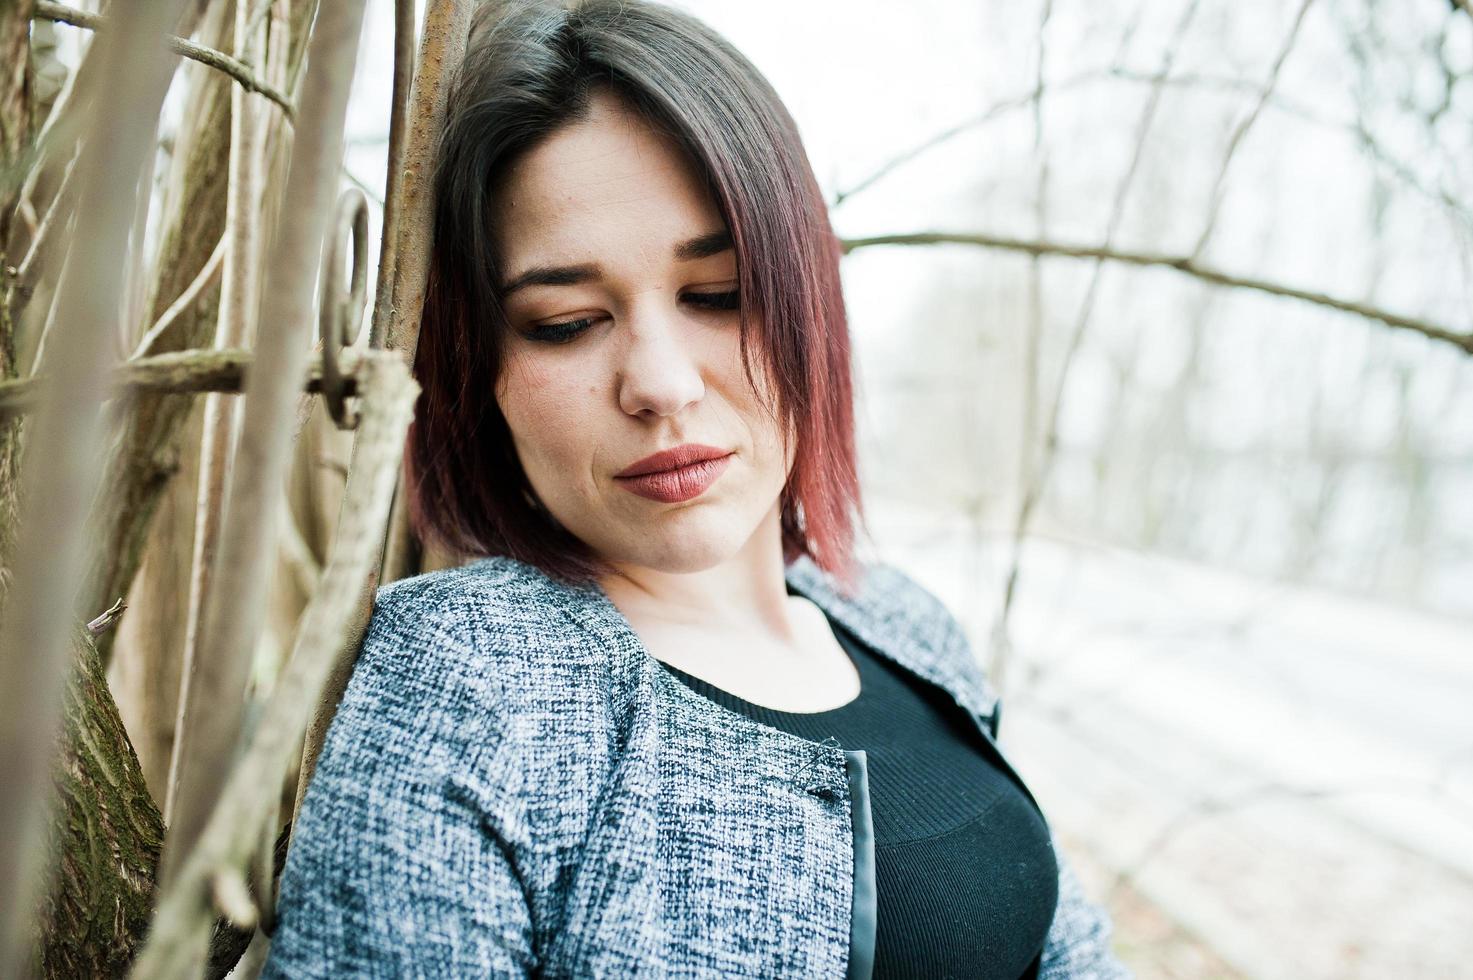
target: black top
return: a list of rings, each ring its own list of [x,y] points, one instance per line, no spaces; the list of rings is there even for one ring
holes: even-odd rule
[[[1017,979],[1034,976],[1057,901],[1057,867],[1047,829],[1037,809],[1012,778],[992,761],[992,751],[970,720],[946,691],[879,655],[830,618],[836,637],[855,663],[862,682],[859,697],[833,710],[809,713],[779,711],[753,704],[667,664],[666,669],[699,694],[757,721],[816,742],[834,736],[843,747],[866,750],[875,845],[877,923],[874,977]]]

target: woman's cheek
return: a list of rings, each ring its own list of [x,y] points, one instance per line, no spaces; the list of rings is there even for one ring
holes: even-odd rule
[[[528,427],[538,434],[534,437],[544,444],[544,455],[553,458],[561,466],[578,466],[580,472],[587,467],[586,455],[591,454],[598,443],[598,433],[608,425],[598,411],[597,390],[582,373],[570,370],[534,369],[528,371],[524,379]]]
[[[503,399],[503,403],[509,410],[508,419],[513,411],[524,420],[534,426],[542,426],[550,412],[562,417],[566,412],[567,401],[567,370],[543,363],[535,355],[522,355],[508,361]]]

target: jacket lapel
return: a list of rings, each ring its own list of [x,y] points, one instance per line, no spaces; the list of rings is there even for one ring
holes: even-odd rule
[[[804,554],[788,566],[787,579],[790,585],[885,658],[945,690],[991,736],[991,722],[997,713],[999,698],[973,656],[964,634],[953,617],[931,593],[891,565],[877,564],[865,568],[854,600],[841,593],[832,577]]]

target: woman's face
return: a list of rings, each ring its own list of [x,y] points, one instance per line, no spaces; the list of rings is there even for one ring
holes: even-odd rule
[[[510,329],[496,395],[524,469],[540,504],[564,527],[606,560],[673,572],[703,571],[735,555],[767,521],[776,528],[778,500],[793,458],[782,447],[763,362],[752,365],[762,391],[751,390],[740,363],[737,262],[721,212],[680,150],[606,92],[598,93],[589,116],[558,131],[514,163],[497,187],[494,231],[504,279],[500,285]],[[693,472],[636,482],[615,476],[653,453],[688,444],[714,448],[730,456]]]

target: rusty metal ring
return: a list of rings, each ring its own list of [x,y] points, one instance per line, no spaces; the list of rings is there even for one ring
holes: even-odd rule
[[[347,380],[342,372],[339,360],[341,350],[354,345],[362,328],[367,280],[368,204],[365,194],[357,188],[347,188],[339,198],[324,252],[320,276],[319,329],[322,351],[322,394],[336,425],[341,429],[355,429],[359,420],[356,411],[350,411],[347,404]],[[343,253],[351,238],[352,252],[351,272],[345,286]]]

